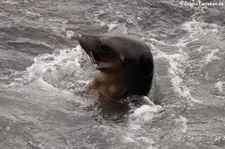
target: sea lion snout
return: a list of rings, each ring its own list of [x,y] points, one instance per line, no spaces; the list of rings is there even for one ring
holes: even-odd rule
[[[78,40],[81,46],[84,50],[89,56],[92,62],[92,63],[97,64],[97,68],[96,69],[103,71],[117,71],[118,68],[121,68],[121,62],[120,57],[122,58],[109,44],[107,40],[107,37],[103,36],[91,35],[82,34],[79,38]]]
[[[87,47],[87,46],[91,49],[89,50],[94,50],[96,46],[99,46],[97,45],[99,42],[97,37],[96,39],[96,37],[92,35],[80,34],[78,38],[78,40],[81,46]]]
[[[97,53],[98,50],[97,47],[98,47],[97,43],[98,43],[96,39],[91,36],[83,34],[81,34],[78,38],[78,40],[81,46],[84,50],[89,56],[91,59],[92,63],[97,64],[98,64],[98,60],[96,59],[98,59],[97,55],[98,51]]]

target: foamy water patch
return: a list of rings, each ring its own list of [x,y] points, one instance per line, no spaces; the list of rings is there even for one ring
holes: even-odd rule
[[[205,79],[209,81],[215,81],[214,77],[217,77],[217,81],[219,81],[213,83],[215,87],[219,92],[223,93],[224,88],[223,85],[224,85],[222,79],[221,81],[222,72],[221,74],[222,58],[223,50],[224,46],[223,42],[224,38],[223,37],[224,27],[215,24],[203,22],[199,22],[195,20],[185,22],[182,26],[183,29],[189,32],[189,36],[187,40],[189,44],[187,46],[183,47],[187,49],[187,54],[189,54],[190,58],[186,60],[186,62],[191,65],[187,65],[189,70],[188,72],[190,76],[191,77],[193,77],[193,80],[198,83],[199,86],[204,84],[201,83],[203,82],[199,82],[199,79]],[[207,69],[213,69],[209,71],[204,71]],[[215,67],[211,64],[216,64],[216,67]],[[189,78],[189,80],[192,80],[192,78]],[[213,74],[210,72],[214,72]],[[211,85],[211,83],[207,85]],[[195,86],[192,87],[195,88]],[[204,76],[205,73],[205,78]]]
[[[184,70],[182,66],[185,62],[186,59],[184,55],[179,54],[175,54],[173,55],[169,55],[168,57],[170,64],[170,68],[168,70],[171,76],[171,81],[174,87],[174,90],[181,95],[181,96],[186,98],[194,102],[200,103],[200,101],[193,98],[190,92],[191,90],[191,89],[187,87],[183,81],[182,75],[183,76],[185,75]]]
[[[216,53],[220,52],[219,51],[219,49],[215,49],[213,50],[208,54],[205,56],[205,62],[208,63],[212,62],[214,60],[219,60],[220,59],[217,55],[216,57]]]
[[[192,38],[198,35],[198,34],[202,34],[205,35],[209,33],[210,32],[217,32],[215,33],[219,32],[219,29],[217,28],[221,28],[216,24],[211,24],[203,22],[199,22],[193,19],[192,21],[188,21],[186,22],[182,25],[183,29],[184,29],[190,33],[190,38]]]
[[[150,100],[148,97],[143,97],[148,103],[149,104],[145,104],[138,108],[134,109],[134,111],[129,115],[128,120],[128,126],[123,136],[123,142],[126,144],[138,143],[140,146],[144,146],[147,148],[152,149],[156,148],[154,146],[155,143],[154,138],[154,134],[149,133],[148,135],[146,132],[146,127],[151,127],[153,124],[156,118],[161,117],[159,116],[163,113],[164,109],[162,106],[158,105],[156,105],[152,102]],[[144,133],[145,135],[142,134]]]
[[[28,74],[27,79],[32,80],[42,77],[47,71],[51,71],[59,69],[60,66],[69,67],[69,68],[72,67],[79,71],[80,66],[80,62],[79,62],[82,56],[82,54],[80,46],[78,46],[74,49],[66,49],[58,51],[52,54],[46,54],[40,55],[34,58],[34,64],[31,66],[27,68],[27,70]],[[68,70],[68,71],[72,69],[73,68],[69,69]]]
[[[25,13],[25,15],[29,16],[40,17],[42,16],[38,13],[33,12],[26,10]]]
[[[219,81],[215,84],[215,88],[222,93],[224,93],[225,87],[225,82]]]
[[[183,29],[189,32],[189,36],[181,38],[176,44],[173,45],[178,48],[179,48],[180,55],[171,55],[167,56],[171,67],[170,66],[169,71],[171,75],[171,81],[173,84],[175,91],[179,93],[181,96],[185,97],[190,100],[197,103],[202,103],[202,102],[194,98],[191,94],[192,89],[191,88],[186,86],[184,81],[183,79],[185,75],[184,71],[186,67],[190,63],[192,63],[192,59],[191,61],[188,60],[193,58],[189,55],[191,51],[189,46],[193,43],[194,44],[199,43],[197,42],[201,40],[202,36],[205,37],[205,35],[213,33],[218,33],[220,28],[219,26],[215,24],[211,24],[203,22],[197,22],[196,20],[192,20],[192,21],[185,22],[181,27]],[[204,55],[204,60],[200,60],[203,64],[212,62],[214,60],[219,59],[221,59],[215,55],[219,52],[219,49],[215,49],[205,56]],[[203,45],[193,50],[200,52],[204,54],[205,51],[202,51],[208,49]]]
[[[140,146],[147,146],[148,149],[155,149],[153,146],[154,142],[155,143],[150,137],[150,136],[147,137],[137,136],[133,133],[127,132],[126,133],[123,137],[123,142],[126,144],[131,144],[133,143],[140,144]]]
[[[202,102],[198,100],[194,98],[193,98],[190,91],[192,90],[186,86],[183,80],[182,76],[184,76],[184,68],[183,70],[181,66],[180,68],[180,64],[182,61],[178,59],[184,59],[183,56],[175,54],[174,56],[170,56],[169,58],[170,62],[170,66],[171,66],[168,71],[169,71],[169,72],[171,76],[171,81],[173,85],[174,89],[177,93],[183,97],[184,97],[192,101],[197,103],[201,103]]]
[[[110,24],[107,24],[108,28],[109,28],[108,31],[109,32],[116,28],[117,26],[117,24],[112,24],[114,23]]]
[[[175,119],[176,123],[179,124],[180,124],[180,132],[185,133],[188,131],[188,127],[187,124],[188,120],[184,117],[180,115],[179,118]]]
[[[126,26],[126,22],[122,23],[116,18],[122,18],[127,17],[120,11],[115,11],[111,5],[111,3],[109,3],[105,6],[107,7],[103,10],[97,10],[94,15],[94,21],[98,23],[101,26],[106,26],[108,29],[108,33],[125,34],[129,33],[128,32],[128,30]],[[113,15],[114,19],[107,20]],[[129,22],[130,20],[131,19],[126,20]]]
[[[30,43],[36,45],[42,45],[46,47],[51,49],[52,47],[48,44],[47,43],[42,41],[29,39],[24,37],[20,37],[15,40],[6,42],[9,44],[12,43],[17,43],[15,44],[20,43],[18,44],[23,43]]]
[[[3,3],[8,4],[14,5],[19,3],[14,0],[4,0]]]
[[[34,81],[40,79],[58,88],[65,89],[71,88],[75,89],[76,88],[80,88],[77,86],[84,86],[89,82],[86,80],[82,80],[82,76],[83,77],[85,73],[83,69],[81,68],[83,56],[84,56],[81,48],[79,45],[75,48],[71,49],[56,50],[51,54],[45,54],[39,55],[34,58],[34,63],[23,72],[18,72],[13,74],[15,79],[14,83],[25,84],[29,84]]]
[[[67,30],[66,33],[66,37],[69,39],[73,39],[71,38],[75,36],[75,33],[71,30]]]
[[[206,46],[200,46],[200,47],[196,49],[196,51],[201,52],[202,52],[205,47]]]
[[[154,105],[143,105],[139,108],[135,109],[133,113],[129,115],[129,127],[133,130],[137,130],[142,129],[142,126],[148,124],[146,125],[151,125],[152,122],[154,117],[155,117],[155,115],[163,110],[163,107],[159,106],[161,105],[156,105],[152,104]]]
[[[185,52],[182,52],[184,47],[186,46],[186,40],[181,40],[180,43],[175,44],[174,46],[179,48],[180,49],[180,53],[170,55],[162,51],[161,51],[154,46],[151,46],[157,54],[156,55],[154,58],[155,59],[165,59],[168,61],[170,68],[169,66],[168,70],[171,80],[171,82],[174,88],[173,88],[175,92],[179,94],[180,96],[184,97],[189,100],[198,103],[200,103],[200,101],[192,97],[191,93],[191,89],[186,86],[183,80],[184,72],[184,64],[187,62],[188,56]]]

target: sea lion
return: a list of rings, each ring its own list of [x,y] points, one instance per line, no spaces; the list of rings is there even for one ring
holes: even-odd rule
[[[89,89],[97,90],[101,98],[107,99],[115,101],[119,101],[121,98],[125,98],[129,96],[136,95],[147,95],[151,89],[153,77],[154,70],[154,66],[153,57],[150,50],[146,44],[137,40],[125,37],[120,36],[104,35],[87,35],[83,34],[78,37],[79,43],[83,49],[88,55],[93,63],[97,65],[96,69],[100,71],[98,73],[90,85]]]

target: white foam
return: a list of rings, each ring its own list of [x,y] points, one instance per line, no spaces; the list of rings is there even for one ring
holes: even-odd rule
[[[149,104],[147,105],[154,106],[155,105],[154,102],[152,102],[148,96],[144,96],[142,97],[144,100],[145,101]]]
[[[78,45],[76,48],[72,49],[66,49],[55,51],[51,54],[46,53],[41,55],[36,56],[34,59],[34,63],[23,72],[21,74],[22,78],[17,78],[17,82],[20,81],[22,81],[22,83],[29,83],[35,80],[37,80],[41,78],[48,72],[56,72],[61,73],[57,71],[59,70],[57,69],[63,69],[64,73],[67,74],[73,75],[74,73],[78,75],[79,77],[79,73],[82,73],[83,71],[80,67],[80,61],[83,55],[82,52],[81,47]],[[53,73],[51,74],[53,78],[56,77],[56,78],[58,77],[53,75],[58,75],[57,73]]]
[[[180,52],[184,49],[182,48],[185,48],[187,46],[188,42],[189,41],[185,38],[183,38],[179,40],[174,46],[178,47],[181,51]]]
[[[71,30],[67,30],[66,32],[66,36],[69,40],[70,39],[74,36],[74,32]]]
[[[107,24],[108,28],[109,28],[108,31],[109,32],[116,28],[117,26],[117,24],[116,24],[110,23],[112,24]]]
[[[152,146],[148,146],[147,149],[159,149],[156,147]]]
[[[25,14],[29,16],[41,17],[42,16],[38,13],[35,13],[27,10],[26,9]]]
[[[138,116],[145,115],[147,114],[145,113],[154,113],[158,111],[158,110],[162,108],[162,107],[158,105],[154,106],[144,105],[143,106],[139,108],[134,111],[134,115]]]
[[[179,119],[175,119],[176,122],[181,125],[181,129],[180,127],[181,131],[181,132],[186,133],[188,129],[187,123],[188,121],[185,117],[181,116],[179,116]]]
[[[135,131],[130,131],[132,132],[126,131],[125,136],[124,134],[123,139],[124,143],[137,143],[144,144],[148,144],[148,148],[150,149],[154,149],[156,148],[152,148],[152,146],[155,142],[152,140],[150,136],[146,137],[138,135],[138,134],[140,134]],[[137,131],[140,132],[140,130]],[[142,131],[144,131],[143,129]]]
[[[100,24],[100,26],[105,26],[107,24],[105,22],[101,21]]]
[[[186,64],[189,57],[187,53],[183,50],[187,45],[189,43],[189,39],[187,38],[183,38],[173,45],[170,45],[166,43],[154,39],[150,39],[158,44],[159,44],[167,46],[173,46],[178,48],[179,49],[179,53],[175,54],[170,54],[170,55],[162,51],[161,51],[154,46],[153,45],[151,46],[157,54],[156,55],[154,58],[155,59],[167,59],[167,60],[169,63],[170,67],[168,70],[175,93],[176,92],[181,96],[186,98],[194,102],[200,103],[200,101],[192,97],[191,92],[190,94],[191,89],[188,88],[183,81],[182,76],[186,75],[184,73],[183,65]],[[194,40],[196,40],[195,38]]]
[[[123,141],[126,142],[130,142],[128,143],[133,142],[137,142],[129,135],[127,135],[122,138],[124,138]]]
[[[199,34],[203,34],[205,35],[209,33],[210,32],[217,32],[215,33],[219,32],[218,28],[220,27],[216,24],[211,24],[203,22],[199,22],[193,19],[194,20],[186,22],[182,25],[183,29],[187,30],[190,34],[190,38],[192,38],[197,35]]]
[[[126,34],[128,33],[127,29],[126,24],[124,24],[118,23],[118,20],[112,21],[108,21],[104,19],[103,20],[101,19],[100,21],[99,16],[101,16],[103,14],[107,14],[112,13],[109,11],[114,11],[111,9],[113,9],[110,3],[108,4],[108,8],[104,10],[98,10],[96,14],[94,14],[94,20],[99,23],[100,26],[107,26],[108,28],[108,33],[114,32],[122,34]],[[116,15],[119,17],[124,17],[124,15],[122,15],[120,11],[115,11]],[[130,19],[127,19],[127,22],[135,24],[135,22]]]
[[[135,109],[133,113],[129,115],[129,125],[128,130],[130,131],[126,131],[126,132],[123,137],[124,137],[124,141],[127,143],[131,143],[136,142],[143,144],[148,144],[149,148],[152,148],[152,144],[154,144],[155,143],[150,136],[146,137],[147,136],[142,136],[138,135],[139,133],[143,131],[145,132],[144,127],[145,125],[149,127],[151,124],[155,116],[163,110],[163,109],[164,108],[159,105],[155,105],[153,102],[152,105],[143,105],[139,108]],[[146,98],[148,97],[143,97]]]
[[[44,81],[43,78],[40,78],[36,80],[30,84],[32,86],[33,84],[36,88],[38,85],[41,89],[46,90],[51,90],[58,91],[60,90],[54,87],[50,84]]]
[[[215,84],[215,88],[218,88],[216,89],[222,93],[224,93],[224,91],[222,90],[224,90],[223,86],[225,83],[225,82],[219,81]]]
[[[15,0],[5,0],[1,3],[5,4],[3,3],[8,4],[9,4],[13,5],[18,4]]]
[[[198,21],[194,20],[191,21],[186,22],[182,25],[182,29],[184,29],[190,33],[189,38],[185,37],[179,40],[174,46],[179,48],[180,50],[180,54],[167,55],[166,53],[161,54],[162,58],[162,55],[169,60],[170,67],[169,71],[171,75],[171,81],[173,85],[176,92],[180,94],[180,95],[189,99],[195,102],[200,103],[202,102],[192,97],[191,93],[191,89],[186,86],[183,82],[183,78],[180,77],[185,75],[184,70],[182,67],[186,67],[185,66],[188,61],[189,57],[187,53],[184,50],[187,46],[188,43],[198,41],[199,39],[198,35],[205,35],[211,32],[217,33],[219,31],[218,29],[218,25],[214,24],[210,24],[202,22],[196,22]],[[205,61],[208,63],[212,61],[212,60],[219,59],[215,54],[220,50],[216,49],[209,54],[205,57]],[[201,53],[204,47],[205,46],[202,46],[195,50],[200,51]]]
[[[212,62],[213,60],[220,59],[217,55],[216,57],[215,54],[219,52],[219,49],[216,49],[212,50],[209,54],[205,56],[205,62],[208,63]]]
[[[157,40],[154,38],[150,38],[149,40],[162,45],[170,46],[172,46],[162,41]]]
[[[206,47],[202,45],[201,47],[200,45],[200,47],[196,49],[196,51],[201,52],[202,52],[202,50]]]
[[[162,110],[163,108],[159,105],[142,105],[141,107],[136,109],[133,113],[129,115],[130,123],[131,128],[136,129],[140,129],[140,125],[147,123],[151,123],[151,122],[154,117],[155,113],[156,113]]]
[[[8,41],[8,42],[13,43],[25,43],[26,42],[39,45],[43,45],[49,48],[51,48],[51,46],[45,42],[36,40],[34,40],[22,37],[21,37],[17,38],[17,39],[12,41]]]

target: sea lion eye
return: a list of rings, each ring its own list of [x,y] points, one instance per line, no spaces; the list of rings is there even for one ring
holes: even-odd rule
[[[111,50],[108,46],[104,45],[101,45],[101,47],[102,51],[107,52],[111,51]]]
[[[99,47],[102,52],[107,52],[111,51],[111,48],[107,45],[106,45],[100,41],[99,42]]]

